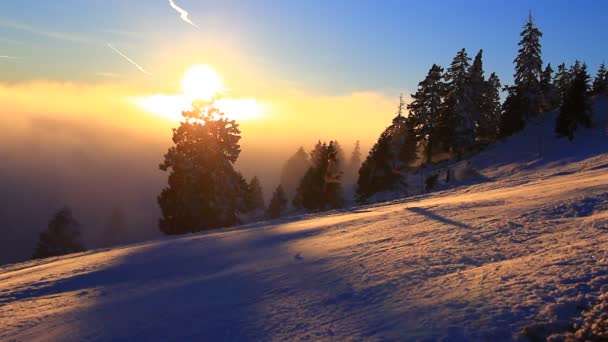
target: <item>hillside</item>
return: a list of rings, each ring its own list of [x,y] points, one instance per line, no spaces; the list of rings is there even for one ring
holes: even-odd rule
[[[259,223],[229,230],[165,239],[114,249],[11,265],[0,268],[0,340],[39,341],[219,340],[362,340],[397,340],[450,338],[457,340],[481,339],[504,340],[518,337],[524,328],[536,323],[551,323],[556,327],[577,318],[608,288],[608,138],[604,129],[606,98],[596,101],[596,129],[580,131],[574,142],[552,137],[553,116],[547,113],[546,121],[490,148],[471,160],[473,165],[484,176],[463,186],[420,196],[341,211]]]

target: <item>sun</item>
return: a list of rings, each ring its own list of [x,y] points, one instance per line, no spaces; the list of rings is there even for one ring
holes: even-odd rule
[[[184,94],[193,100],[210,100],[217,95],[221,93],[223,89],[221,77],[209,65],[195,65],[186,71],[183,77],[181,84],[182,90]]]

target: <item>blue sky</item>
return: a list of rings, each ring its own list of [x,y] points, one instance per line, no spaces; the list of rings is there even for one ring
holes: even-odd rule
[[[483,47],[485,73],[496,71],[505,84],[511,82],[519,33],[530,9],[543,34],[543,61],[555,64],[580,59],[588,63],[592,73],[608,55],[608,29],[605,24],[608,2],[598,1],[317,1],[218,1],[176,0],[177,4],[189,11],[192,19],[201,27],[197,29],[180,20],[166,0],[57,0],[53,1],[22,0],[3,3],[0,15],[0,54],[19,58],[14,60],[0,60],[1,81],[15,82],[41,79],[92,83],[101,81],[99,72],[127,74],[127,80],[142,81],[145,77],[108,49],[106,43],[111,42],[140,63],[162,73],[164,66],[158,56],[162,54],[165,61],[173,54],[182,58],[193,51],[190,46],[204,46],[212,41],[228,45],[239,58],[244,69],[263,70],[267,77],[285,81],[307,91],[323,94],[339,94],[357,91],[374,91],[390,93],[405,89],[412,91],[433,62],[446,67],[457,50],[464,47],[473,55]],[[217,57],[209,50],[197,51],[197,59],[204,63]]]

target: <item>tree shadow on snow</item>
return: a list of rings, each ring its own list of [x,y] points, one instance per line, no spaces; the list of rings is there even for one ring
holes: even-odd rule
[[[472,228],[469,225],[456,221],[450,219],[439,215],[432,212],[426,209],[418,207],[409,207],[405,209],[417,214],[425,216],[429,218],[443,223],[449,225],[455,226],[461,228]]]

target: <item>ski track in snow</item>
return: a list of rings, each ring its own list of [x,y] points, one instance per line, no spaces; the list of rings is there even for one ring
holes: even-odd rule
[[[479,182],[426,195],[328,213],[280,219],[227,230],[164,239],[123,247],[0,267],[0,341],[260,340],[430,340],[446,337],[456,340],[517,340],[523,328],[535,322],[567,321],[581,314],[580,310],[608,289],[608,157],[608,140],[602,128],[581,132],[574,142],[552,138],[552,116],[544,125],[534,126],[471,159],[486,179]],[[542,159],[533,146],[542,146]]]

